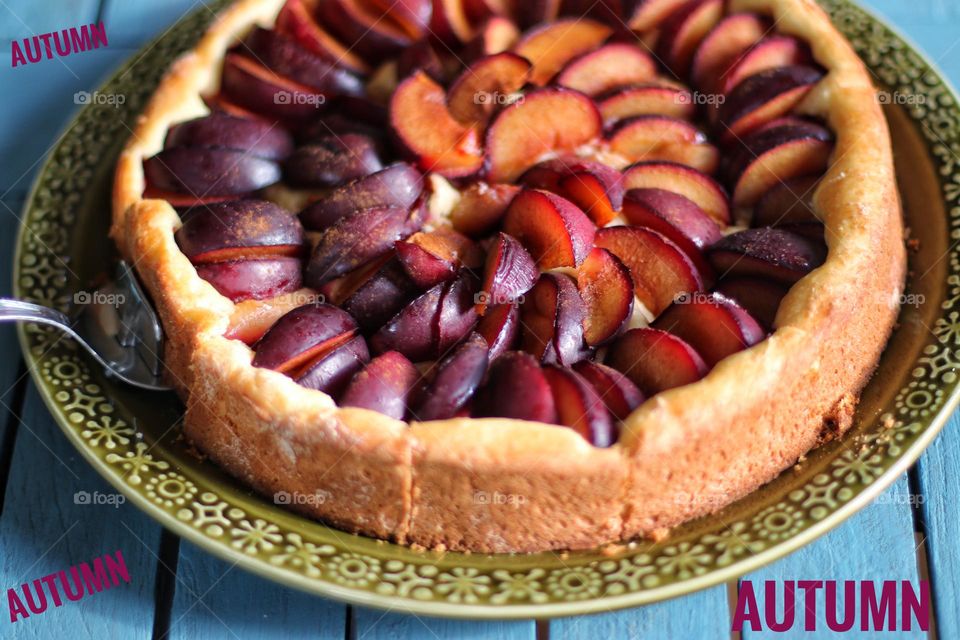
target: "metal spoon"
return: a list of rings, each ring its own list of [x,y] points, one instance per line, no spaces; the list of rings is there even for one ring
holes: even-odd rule
[[[128,384],[147,390],[164,391],[172,389],[161,380],[163,337],[162,328],[150,302],[145,296],[131,268],[122,260],[117,266],[115,279],[93,292],[79,292],[74,295],[74,302],[79,311],[73,318],[55,309],[15,299],[0,298],[0,322],[9,321],[35,322],[59,328],[79,343],[104,367],[106,374]]]

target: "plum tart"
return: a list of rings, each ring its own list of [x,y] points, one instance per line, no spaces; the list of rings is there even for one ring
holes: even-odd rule
[[[629,0],[599,3],[468,0],[238,0],[219,15],[196,47],[173,64],[140,119],[117,164],[111,237],[137,268],[164,321],[168,376],[185,403],[184,434],[207,457],[262,494],[323,495],[324,500],[292,500],[291,507],[341,529],[417,547],[484,552],[521,552],[588,548],[642,536],[659,537],[685,521],[716,511],[770,481],[813,447],[845,432],[894,325],[906,270],[902,221],[887,127],[865,66],[812,0]]]

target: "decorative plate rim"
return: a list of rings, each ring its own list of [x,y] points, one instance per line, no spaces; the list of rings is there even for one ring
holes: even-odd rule
[[[38,338],[24,325],[18,325],[19,340],[30,373],[44,403],[58,425],[81,455],[117,490],[162,526],[220,558],[261,576],[304,591],[358,605],[452,618],[477,619],[549,618],[607,611],[665,600],[715,585],[757,569],[802,547],[839,525],[876,498],[913,464],[923,451],[936,437],[960,403],[960,385],[956,384],[933,415],[914,422],[922,428],[913,435],[912,442],[896,454],[888,452],[894,461],[856,493],[804,528],[766,546],[741,558],[674,581],[615,594],[604,593],[583,599],[517,604],[492,602],[477,604],[464,597],[441,599],[431,591],[428,599],[419,599],[415,594],[379,593],[373,590],[336,584],[333,580],[284,567],[243,547],[229,544],[226,539],[216,539],[196,526],[182,520],[143,493],[136,485],[140,482],[135,461],[126,477],[108,461],[145,460],[144,467],[156,466],[158,471],[169,469],[171,465],[153,460],[145,445],[133,442],[131,455],[123,456],[113,452],[101,457],[94,449],[100,445],[85,440],[67,413],[63,401],[56,396],[63,391],[44,379],[40,369],[45,359],[33,353],[31,340]],[[76,132],[85,114],[92,111],[93,106],[87,106],[79,112],[63,130],[33,182],[25,202],[14,251],[14,292],[17,297],[30,298],[23,283],[25,257],[34,255],[27,252],[28,220],[33,222],[41,188],[54,169],[58,153]],[[873,12],[849,0],[820,0],[827,10],[858,12],[865,22],[886,30],[889,42],[899,40],[908,52],[917,58],[920,70],[935,79],[934,87],[942,88],[953,102],[949,109],[960,118],[960,98],[941,71],[914,42]],[[204,23],[203,14],[217,11],[226,3],[222,0],[214,9],[200,9],[179,21],[176,26],[141,49],[116,70],[100,88],[113,86],[142,54],[186,31],[193,22]],[[648,550],[640,548],[606,560],[595,558],[590,563],[575,563],[572,569],[591,568],[602,563],[628,563]],[[443,562],[429,563],[430,555],[425,552],[422,565],[402,563],[403,567],[435,566]],[[65,359],[81,373],[86,367],[85,360]],[[757,514],[741,514],[736,524],[749,523]],[[205,494],[195,485],[191,498],[194,504]],[[229,498],[207,491],[227,507]],[[509,575],[520,570],[520,565],[501,569]],[[453,565],[450,573],[462,576],[460,563]],[[842,451],[837,450],[830,459],[831,463],[841,459]],[[401,546],[384,543],[385,554]],[[98,385],[85,383],[85,387],[97,387],[98,392],[108,393]],[[941,304],[940,318],[951,309]],[[64,281],[56,289],[65,291],[70,287]],[[294,526],[287,534],[288,542],[297,530]],[[383,584],[383,577],[378,575],[372,584]],[[950,207],[946,207],[948,228],[950,224]],[[464,570],[470,576],[471,567],[466,563]],[[953,248],[951,254],[960,255],[960,249]],[[462,554],[446,554],[455,557],[469,557]],[[46,302],[63,301],[62,296]],[[488,558],[483,554],[473,554],[477,558]],[[184,474],[184,482],[194,485]]]

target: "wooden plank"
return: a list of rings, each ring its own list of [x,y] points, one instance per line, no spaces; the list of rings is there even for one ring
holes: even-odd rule
[[[0,296],[11,296],[13,256],[13,247],[19,224],[19,218],[25,194],[23,190],[14,190],[0,197]],[[10,405],[14,400],[13,396],[15,384],[22,361],[19,352],[15,324],[0,324],[0,354],[6,354],[0,361],[0,430],[6,422],[6,405]],[[0,474],[0,489],[3,485],[3,478]],[[0,432],[0,444],[4,441]],[[0,460],[4,452],[0,451]]]
[[[392,640],[434,638],[482,638],[492,640],[533,640],[536,636],[536,626],[534,621],[490,621],[476,622],[434,618],[357,607],[355,611],[355,638],[366,640],[388,639]]]
[[[859,580],[874,581],[876,585],[885,580],[910,580],[917,590],[919,582],[915,549],[916,545],[911,514],[911,499],[907,479],[904,474],[893,486],[870,505],[845,523],[817,541],[773,564],[747,575],[743,579],[752,580],[760,612],[764,607],[762,585],[765,580],[778,581],[779,593],[782,597],[784,580]],[[803,637],[810,639],[836,637],[825,627],[824,608],[824,593],[822,589],[818,591],[818,623],[816,632],[803,632],[802,607],[798,609],[798,618],[793,626],[794,633],[804,633]],[[784,634],[766,630],[758,633],[745,629],[742,638],[783,638]],[[898,633],[897,638],[925,638],[926,634],[914,626],[913,631]],[[875,633],[860,632],[856,629],[844,633],[844,637],[855,638],[877,637]],[[782,620],[782,598],[776,609]],[[842,594],[837,605],[842,606]]]
[[[924,454],[918,466],[918,475],[923,501],[920,508],[925,526],[926,539],[923,544],[927,554],[936,610],[939,637],[944,638],[960,637],[960,551],[956,542],[960,539],[960,518],[957,513],[956,496],[960,495],[960,415],[955,414],[933,445]]]
[[[207,3],[201,0],[165,0],[161,2],[135,2],[128,0],[104,0],[103,18],[108,30],[111,46],[115,46],[139,48],[143,44],[170,28],[179,18],[195,10],[205,8]]]
[[[14,635],[19,638],[40,638],[61,637],[67,629],[73,638],[145,638],[150,636],[154,613],[153,600],[156,560],[151,548],[157,546],[161,529],[128,502],[117,507],[91,500],[86,504],[76,497],[79,492],[86,492],[91,496],[117,496],[115,492],[80,456],[53,422],[35,389],[31,383],[18,431],[0,526],[0,587],[17,588],[22,584],[120,550],[129,572],[130,582],[61,606],[16,622]],[[6,611],[0,623],[6,636],[8,621]]]
[[[347,606],[315,597],[263,579],[208,554],[197,547],[182,540],[175,589],[175,596],[170,617],[170,640],[223,637],[277,638],[303,637],[339,640],[345,636]]]
[[[26,192],[47,154],[56,144],[58,135],[81,107],[77,92],[95,90],[107,76],[109,70],[117,66],[134,52],[111,47],[70,57],[67,65],[55,60],[15,69],[4,69],[3,76],[7,95],[15,94],[26,99],[5,99],[0,102],[0,122],[17,124],[0,127],[0,156],[4,159],[0,165],[0,193],[12,189]],[[5,208],[2,215],[11,214]]]
[[[0,6],[0,45],[4,54],[9,57],[13,40],[19,40],[36,35],[89,24],[95,22],[100,4],[100,0],[46,0],[42,2],[5,0]]]
[[[638,608],[596,615],[557,619],[550,622],[550,638],[554,640],[593,640],[599,638],[634,638],[655,639],[682,638],[686,640],[722,638],[729,635],[730,626],[727,587],[722,585],[679,598]]]

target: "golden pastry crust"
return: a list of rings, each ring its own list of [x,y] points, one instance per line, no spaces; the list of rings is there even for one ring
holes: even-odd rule
[[[169,125],[207,112],[199,96],[215,87],[225,49],[255,22],[269,27],[283,0],[240,0],[220,17],[194,51],[177,61],[155,94],[117,164],[112,234],[124,255],[133,262],[156,303],[168,337],[167,364],[176,387],[186,401],[185,431],[189,439],[221,466],[266,494],[282,491],[319,496],[291,507],[344,529],[404,543],[459,550],[509,552],[588,548],[641,535],[658,535],[679,523],[717,510],[773,479],[819,442],[848,430],[859,394],[874,369],[894,323],[905,271],[902,221],[887,128],[866,68],[820,8],[809,0],[733,0],[729,11],[756,11],[773,16],[779,30],[810,42],[817,62],[830,71],[802,106],[806,112],[825,118],[836,135],[836,151],[813,201],[826,226],[829,254],[826,263],[794,286],[778,311],[776,332],[759,344],[724,360],[699,382],[660,394],[629,416],[618,444],[609,449],[593,448],[571,430],[533,423],[498,419],[463,419],[407,424],[367,410],[338,408],[328,395],[303,388],[279,373],[252,367],[252,351],[241,342],[223,337],[236,306],[201,279],[173,240],[180,218],[165,200],[143,200],[142,159],[158,151]]]

